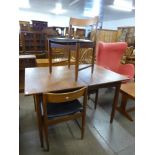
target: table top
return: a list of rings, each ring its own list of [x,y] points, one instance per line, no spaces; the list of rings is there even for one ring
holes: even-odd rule
[[[69,46],[74,45],[75,46],[78,42],[81,46],[85,46],[83,47],[87,46],[90,47],[88,46],[92,47],[91,46],[93,47],[95,44],[93,41],[84,39],[77,39],[63,38],[48,38],[48,41],[53,44],[66,45],[64,46],[69,45],[71,45]],[[54,45],[53,46],[54,48]]]
[[[87,43],[91,43],[94,41],[83,39],[78,39],[64,38],[48,38],[49,41],[59,43],[78,43],[76,42],[81,43],[86,42]]]
[[[135,97],[135,83],[134,82],[130,82],[128,83],[122,84],[120,90],[121,92],[126,94],[132,98],[134,99]]]
[[[19,55],[19,59],[35,59],[37,57],[34,55]]]
[[[54,66],[52,69],[52,74],[49,73],[49,69],[50,68],[46,67],[26,68],[25,73],[25,89],[24,91],[25,95],[29,95],[42,93],[51,91],[52,92],[62,90],[75,88],[83,86],[94,87],[103,86],[107,84],[116,83],[123,81],[128,79],[128,78],[119,74],[113,72],[109,70],[103,68],[96,65],[94,65],[94,71],[92,75],[91,72],[91,68],[87,68],[83,70],[79,71],[78,81],[75,81],[74,72],[75,67],[74,65],[69,69],[68,70],[68,66]],[[86,66],[84,65],[80,65],[79,68]]]

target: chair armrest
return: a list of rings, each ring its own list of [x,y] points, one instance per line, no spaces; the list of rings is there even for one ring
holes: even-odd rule
[[[135,69],[133,64],[120,64],[119,68],[118,69],[118,73],[126,76],[131,79],[133,79],[135,74]]]

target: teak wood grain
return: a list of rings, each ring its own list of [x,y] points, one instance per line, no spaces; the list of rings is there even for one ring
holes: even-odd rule
[[[135,99],[135,83],[133,82],[129,82],[131,83],[123,84],[121,86],[120,90],[123,94],[124,93],[130,97],[130,98]]]
[[[72,66],[69,70],[67,66],[57,66],[53,67],[53,72],[54,73],[50,74],[48,68],[48,67],[27,68],[26,67],[25,74],[25,95],[30,95],[48,92],[50,91],[52,92],[61,90],[66,89],[70,89],[83,86],[88,86],[88,90],[95,89],[111,86],[115,86],[115,84],[120,83],[123,81],[127,80],[128,78],[119,74],[115,73],[111,71],[95,65],[93,75],[91,72],[91,68],[87,68],[84,70],[79,71],[79,77],[77,81],[74,80],[74,66]],[[80,65],[80,67],[84,67],[87,65]]]

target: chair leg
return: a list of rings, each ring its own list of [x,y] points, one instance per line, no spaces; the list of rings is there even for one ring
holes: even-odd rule
[[[34,94],[33,96],[34,101],[35,113],[36,111],[36,99]]]
[[[128,100],[128,96],[127,95],[123,93],[122,96],[122,98],[120,107],[117,108],[118,111],[131,121],[133,121],[132,117],[128,114],[129,111],[133,111],[135,109],[133,107],[127,110],[126,109],[127,102]]]
[[[35,95],[34,97],[36,102],[35,101],[36,108],[37,120],[39,132],[39,134],[41,146],[42,148],[44,146],[43,141],[43,136],[42,123],[41,113],[40,104],[40,96],[39,95]]]
[[[49,146],[48,133],[48,127],[45,123],[44,121],[44,133],[45,137],[46,147],[45,151],[49,151]]]
[[[94,46],[92,53],[93,51],[92,56],[92,60],[91,64],[92,64],[91,72],[93,75],[94,67],[95,55],[95,48]]]
[[[70,58],[71,60],[70,56],[71,58],[71,53],[70,49],[66,49],[68,50],[68,68],[70,68],[70,60],[71,62]]]
[[[118,84],[115,89],[115,93],[113,102],[111,115],[110,119],[110,123],[112,123],[114,118],[116,109],[117,108],[119,93],[121,84]]]
[[[90,98],[90,92],[88,95],[88,101]]]
[[[76,82],[78,78],[78,74],[79,64],[79,54],[80,44],[78,42],[76,45],[76,56],[75,69],[75,80]]]
[[[98,88],[96,91],[95,102],[94,109],[96,109],[98,102]]]
[[[86,118],[85,112],[83,112],[82,121],[81,134],[81,139],[85,138],[84,137],[85,127],[85,116]]]

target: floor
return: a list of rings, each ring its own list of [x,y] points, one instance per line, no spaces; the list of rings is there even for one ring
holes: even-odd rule
[[[99,94],[99,103],[96,110],[94,110],[94,104],[90,99],[88,102],[87,113],[86,128],[84,140],[80,140],[80,131],[78,127],[75,122],[71,121],[67,123],[63,123],[59,125],[54,126],[49,129],[50,148],[50,152],[45,152],[40,146],[39,136],[37,128],[36,114],[34,108],[33,100],[32,96],[25,96],[21,93],[19,97],[20,107],[20,120],[19,118],[20,124],[20,155],[35,155],[33,154],[42,155],[46,154],[63,155],[70,155],[74,154],[79,155],[87,155],[85,154],[94,155],[135,155],[135,121],[132,122],[128,120],[123,116],[120,113],[116,112],[115,118],[112,124],[110,124],[111,103],[113,99],[114,93],[114,89],[100,89]],[[130,100],[128,102],[128,106],[133,106],[135,101]],[[135,115],[135,112],[131,112],[130,114],[134,119]],[[91,95],[91,98],[94,98],[94,95]],[[119,99],[121,99],[121,94]]]

